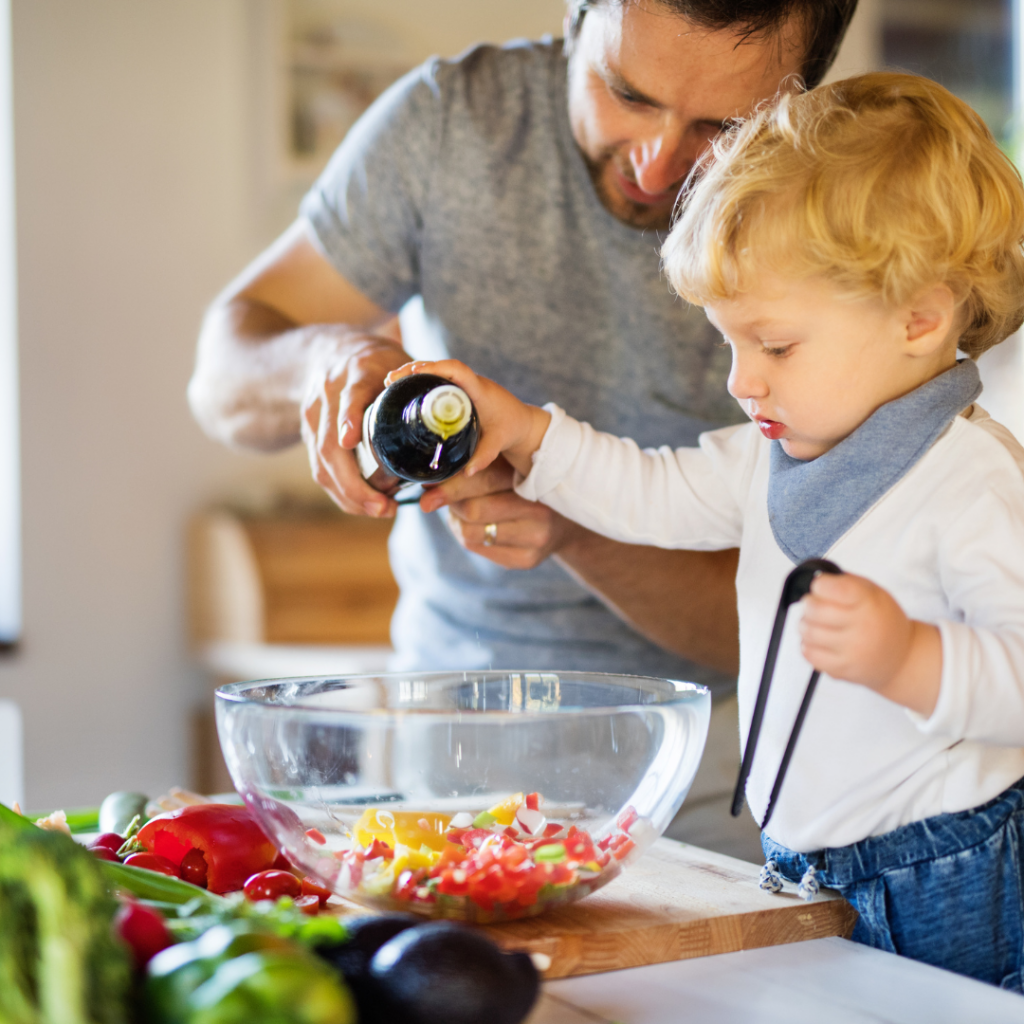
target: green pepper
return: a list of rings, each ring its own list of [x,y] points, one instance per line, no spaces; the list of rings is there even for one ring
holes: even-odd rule
[[[332,969],[300,950],[290,952],[278,951],[253,952],[222,964],[214,975],[194,992],[190,1003],[193,1013],[188,1024],[250,1024],[255,1020],[280,1024],[354,1024],[356,1017],[355,1005],[345,985]]]
[[[263,929],[256,922],[241,920],[210,928],[194,941],[172,946],[158,954],[150,961],[147,972],[146,999],[152,1020],[178,1023],[190,1020],[190,1000],[194,992],[205,982],[213,977],[222,963],[255,951],[264,950],[287,951],[294,948],[289,941]]]

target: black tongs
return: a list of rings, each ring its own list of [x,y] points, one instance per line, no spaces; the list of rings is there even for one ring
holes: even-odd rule
[[[822,559],[811,559],[803,562],[787,576],[778,608],[769,645],[731,808],[732,817],[738,816],[745,800],[745,788],[752,766],[789,607],[809,593],[812,581],[821,573],[841,574],[841,570],[832,562]],[[763,831],[772,816],[782,785],[820,675],[819,670],[813,670],[782,758],[769,800],[765,816],[760,826]]]

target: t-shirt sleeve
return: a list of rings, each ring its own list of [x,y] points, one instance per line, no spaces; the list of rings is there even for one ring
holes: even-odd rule
[[[339,273],[382,308],[396,313],[420,288],[420,254],[424,215],[443,132],[443,100],[439,83],[440,61],[434,60],[412,71],[390,87],[354,125],[302,203],[299,213],[309,224],[323,254]]]
[[[942,643],[943,665],[939,699],[930,718],[910,714],[924,733],[1003,746],[1024,747],[1024,481],[1009,472],[980,495],[943,535],[940,553],[942,584],[950,603],[951,617],[939,623]]]
[[[701,435],[699,448],[662,448],[641,450],[634,441],[599,432],[567,415],[559,407],[548,405],[553,419],[534,458],[531,473],[516,484],[517,493],[530,500],[537,500],[595,532],[625,543],[700,550],[718,550],[738,546],[742,531],[743,488],[748,486],[755,454],[747,427],[731,427]]]

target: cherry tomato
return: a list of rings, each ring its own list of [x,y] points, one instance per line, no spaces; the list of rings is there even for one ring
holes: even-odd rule
[[[126,840],[117,833],[107,833],[102,833],[89,843],[88,848],[93,849],[100,847],[107,849],[116,854]]]
[[[318,905],[323,908],[327,901],[333,894],[331,890],[321,885],[308,877],[304,877],[301,882],[301,890],[302,898],[312,895],[317,897]]]
[[[91,846],[88,848],[93,855],[102,860],[116,862],[120,862],[115,852],[106,847],[100,846]]]
[[[181,877],[186,881],[203,888],[207,887],[208,866],[203,851],[194,847],[183,859],[180,866]]]
[[[129,866],[147,869],[168,875],[172,877],[180,877],[178,869],[169,859],[149,852],[140,852],[132,854],[125,859],[124,863]]]
[[[307,915],[317,915],[321,905],[317,896],[313,894],[301,896],[295,900],[295,906]]]
[[[297,898],[302,894],[302,887],[299,879],[289,872],[271,869],[254,874],[247,879],[242,890],[250,901],[271,900],[276,900],[281,897],[286,896]]]
[[[148,961],[159,952],[172,944],[173,940],[161,916],[154,910],[132,901],[121,906],[115,915],[113,924],[116,932],[131,948],[137,968],[144,968]]]

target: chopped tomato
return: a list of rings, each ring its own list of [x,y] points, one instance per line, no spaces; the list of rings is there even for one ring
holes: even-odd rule
[[[301,899],[311,895],[317,897],[319,907],[325,906],[328,900],[333,894],[331,890],[321,885],[309,877],[303,877],[301,881]]]
[[[243,889],[246,897],[251,901],[270,900],[276,900],[283,896],[298,898],[302,893],[302,886],[299,880],[290,872],[271,869],[254,874],[245,881]]]

